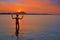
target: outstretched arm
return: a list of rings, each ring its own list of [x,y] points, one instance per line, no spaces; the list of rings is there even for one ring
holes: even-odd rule
[[[14,15],[11,15],[12,19],[16,19],[12,16]]]
[[[22,18],[18,18],[21,20],[22,20],[24,16],[20,17]]]

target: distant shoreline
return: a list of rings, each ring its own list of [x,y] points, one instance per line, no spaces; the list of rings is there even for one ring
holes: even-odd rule
[[[18,15],[16,14],[21,15],[60,15],[60,14],[55,14],[43,13],[30,13],[20,12],[18,13],[0,13],[0,15]]]

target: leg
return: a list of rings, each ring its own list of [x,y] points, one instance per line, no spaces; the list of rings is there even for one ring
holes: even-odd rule
[[[19,36],[19,22],[17,25],[17,33]]]
[[[18,24],[18,33],[19,31],[19,22]]]
[[[18,25],[16,23],[16,32],[15,33],[17,37],[18,35]]]
[[[19,34],[19,24],[17,24],[16,27],[16,36],[20,35]]]

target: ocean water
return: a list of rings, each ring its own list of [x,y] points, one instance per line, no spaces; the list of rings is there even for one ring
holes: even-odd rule
[[[19,37],[16,37],[15,34],[15,19],[12,19],[10,15],[0,15],[0,40],[60,40],[60,15],[25,15],[23,19],[21,20],[19,20],[20,25],[18,26],[20,26]]]

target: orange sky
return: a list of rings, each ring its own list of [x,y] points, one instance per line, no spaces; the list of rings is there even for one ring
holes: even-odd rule
[[[41,1],[41,0],[40,1],[34,0],[18,0],[14,1],[10,0],[12,1],[0,1],[0,12],[11,12],[9,11],[14,12],[15,12],[21,9],[22,11],[29,12],[41,12],[45,13],[43,12],[54,13],[59,13],[59,9],[60,11],[59,6],[56,5],[51,2],[50,1],[50,0]]]

